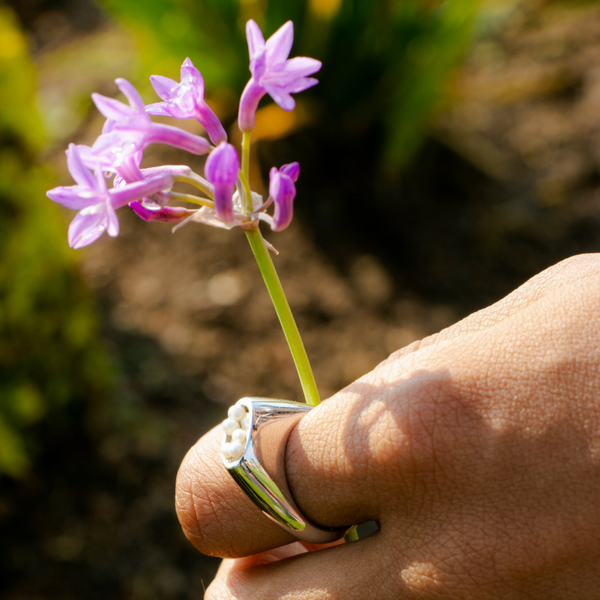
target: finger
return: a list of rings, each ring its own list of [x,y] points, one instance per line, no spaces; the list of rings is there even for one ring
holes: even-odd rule
[[[458,452],[472,452],[475,446],[485,452],[486,436],[485,418],[493,419],[484,405],[493,397],[497,405],[504,398],[509,407],[504,413],[524,414],[522,400],[531,395],[531,379],[541,369],[537,349],[545,347],[545,330],[527,332],[535,318],[536,302],[547,304],[549,323],[563,323],[561,335],[569,335],[570,328],[565,309],[573,306],[586,277],[598,274],[598,258],[576,260],[569,274],[564,268],[560,289],[531,295],[514,311],[505,305],[479,313],[480,325],[454,338],[450,335],[402,357],[388,361],[306,415],[290,436],[286,454],[287,479],[297,504],[310,521],[326,527],[337,527],[374,519],[385,527],[387,515],[402,512],[409,523],[423,508],[423,495],[435,493],[442,466],[451,474]],[[178,512],[187,535],[201,552],[229,557],[253,554],[293,541],[291,537],[267,520],[240,490],[222,467],[218,450],[220,434],[217,430],[199,442],[183,463],[178,480]],[[507,386],[507,361],[517,359],[522,389]],[[562,346],[575,349],[573,341],[565,339]],[[561,386],[575,386],[576,382],[561,381]],[[487,387],[487,394],[480,391],[482,381]]]
[[[600,581],[597,550],[587,554],[552,556],[539,560],[539,539],[529,548],[519,547],[514,538],[523,523],[513,523],[515,530],[508,532],[503,530],[499,538],[487,537],[481,527],[491,523],[485,520],[475,523],[470,515],[464,513],[462,521],[449,528],[447,524],[431,522],[430,536],[422,537],[410,530],[388,535],[382,532],[355,543],[306,553],[299,543],[268,552],[257,560],[236,559],[224,561],[215,579],[206,592],[205,600],[331,600],[335,599],[358,600],[373,598],[380,600],[418,600],[440,598],[551,598],[560,597],[597,598]],[[508,557],[512,559],[510,565],[505,564]],[[464,533],[470,534],[465,544]]]
[[[310,550],[301,542],[296,542],[276,548],[257,554],[245,557],[234,559],[224,559],[219,569],[219,577],[229,577],[230,574],[236,571],[249,568],[268,564],[309,552]]]
[[[311,522],[327,528],[343,527],[371,520],[384,522],[384,507],[397,507],[398,502],[410,500],[404,493],[414,486],[408,480],[414,476],[415,467],[409,426],[411,405],[425,398],[431,407],[441,394],[453,395],[451,390],[445,391],[447,375],[443,372],[427,372],[417,364],[401,369],[402,377],[391,385],[388,372],[375,371],[306,414],[289,437],[286,459],[287,480],[298,506]],[[221,433],[217,428],[196,444],[183,461],[177,480],[177,506],[179,519],[188,538],[203,553],[224,557],[246,556],[293,542],[294,538],[269,521],[251,502],[222,466],[219,448]],[[421,411],[422,429],[433,428],[433,421],[440,413],[430,409]],[[455,409],[447,408],[452,417]],[[390,385],[391,393],[383,391]]]
[[[378,521],[384,530],[388,515],[403,514],[408,523],[424,510],[423,502],[439,498],[440,479],[448,478],[449,502],[459,502],[457,488],[469,473],[457,477],[456,470],[462,464],[470,464],[471,455],[489,456],[498,438],[493,432],[514,427],[531,427],[535,422],[540,432],[558,421],[569,422],[567,410],[574,414],[594,401],[598,382],[581,374],[597,372],[598,349],[597,328],[600,282],[600,256],[583,256],[557,267],[557,286],[550,285],[550,275],[542,275],[521,294],[479,313],[470,325],[456,324],[462,335],[452,335],[452,328],[433,343],[382,363],[379,367],[304,417],[291,434],[287,447],[286,470],[292,494],[308,519],[331,527],[371,518]],[[560,368],[566,364],[577,364],[576,370]],[[541,394],[550,390],[547,400],[540,402]],[[560,399],[572,397],[568,405]],[[490,493],[497,492],[490,481]]]
[[[281,560],[309,552],[313,552],[327,548],[343,544],[345,540],[341,539],[333,543],[320,545],[300,541],[276,548],[257,554],[245,557],[234,559],[224,559],[219,569],[220,576],[226,576],[235,571],[272,563]]]
[[[374,535],[358,543],[348,544],[314,552],[300,552],[291,556],[283,549],[284,559],[257,565],[242,565],[243,559],[224,561],[216,578],[206,591],[205,600],[248,600],[258,598],[265,600],[292,598],[296,600],[315,600],[337,598],[349,600],[363,600],[367,598],[377,598],[381,600],[401,598],[395,588],[398,578],[397,565],[393,565],[392,555],[386,551],[386,545]]]
[[[206,554],[222,557],[245,557],[293,543],[297,539],[266,518],[241,489],[222,465],[220,448],[222,440],[222,431],[220,427],[216,427],[201,439],[188,453],[179,469],[176,486],[176,504],[177,514],[186,536],[197,549]],[[305,543],[303,547],[313,549],[320,546]]]
[[[220,425],[201,438],[190,450],[184,459],[177,475],[176,490],[176,510],[185,535],[198,550],[205,554],[225,558],[251,555],[294,542],[295,538],[267,519],[246,495],[223,466],[221,456],[222,430]]]

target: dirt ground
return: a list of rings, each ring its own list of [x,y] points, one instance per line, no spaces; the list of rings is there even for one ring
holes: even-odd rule
[[[600,9],[592,5],[568,11],[547,2],[539,9],[518,11],[497,31],[490,32],[473,48],[448,105],[441,111],[430,138],[413,167],[403,177],[383,182],[385,196],[399,199],[360,213],[350,193],[348,207],[332,220],[326,215],[337,200],[316,186],[321,174],[308,175],[297,196],[298,217],[286,233],[266,235],[281,253],[275,260],[308,351],[323,398],[370,370],[395,349],[447,326],[473,310],[499,298],[539,270],[571,254],[600,251]],[[301,400],[301,393],[288,350],[244,236],[189,224],[173,235],[165,224],[146,224],[123,210],[119,238],[103,238],[82,254],[81,271],[98,301],[103,337],[120,377],[109,407],[72,407],[61,425],[50,430],[37,476],[23,483],[4,483],[0,515],[12,515],[4,524],[9,550],[3,550],[0,587],[6,600],[52,598],[198,598],[218,563],[196,553],[180,532],[173,508],[174,478],[185,452],[203,432],[223,418],[227,406],[246,394]],[[266,159],[279,148],[265,145],[260,154]],[[177,164],[176,152],[163,158]]]

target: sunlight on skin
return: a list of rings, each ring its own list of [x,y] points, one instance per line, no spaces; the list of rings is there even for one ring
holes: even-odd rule
[[[442,591],[443,585],[440,579],[440,570],[433,564],[428,562],[412,564],[401,571],[401,578],[404,584],[411,590],[418,592],[429,592]]]
[[[290,435],[286,457],[286,476],[296,502],[309,519],[326,527],[374,519],[381,531],[358,542],[308,553],[296,545],[275,552],[282,535],[258,512],[246,511],[247,498],[229,486],[225,475],[209,467],[218,458],[205,455],[202,468],[186,459],[179,477],[195,480],[205,500],[187,496],[180,517],[185,525],[194,520],[197,532],[209,525],[210,539],[195,545],[225,557],[267,551],[256,569],[256,557],[247,562],[226,561],[206,597],[212,600],[281,599],[309,600],[339,598],[347,600],[452,597],[469,600],[573,598],[595,600],[600,595],[600,562],[597,550],[600,522],[597,508],[600,495],[600,410],[596,402],[600,391],[598,323],[600,318],[600,254],[572,258],[546,271],[502,301],[396,355],[306,415]],[[195,454],[203,454],[208,438],[199,442]],[[269,562],[283,551],[286,559]],[[216,505],[212,499],[227,499]]]

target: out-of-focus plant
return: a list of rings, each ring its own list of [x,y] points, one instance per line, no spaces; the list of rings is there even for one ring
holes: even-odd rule
[[[175,76],[181,56],[189,56],[202,71],[211,89],[221,89],[212,102],[221,100],[220,114],[225,115],[229,107],[232,118],[235,108],[233,100],[241,91],[249,74],[245,54],[244,23],[251,17],[268,33],[272,33],[284,20],[293,19],[296,29],[296,49],[299,55],[314,56],[324,63],[323,85],[309,93],[292,117],[270,106],[265,107],[270,127],[262,127],[263,135],[282,136],[308,120],[330,132],[346,131],[346,136],[362,143],[375,132],[382,138],[381,164],[392,171],[406,164],[418,147],[433,112],[443,97],[450,77],[468,45],[481,0],[406,0],[395,2],[386,0],[214,0],[103,0],[105,6],[132,29],[140,44],[147,68]]]
[[[71,401],[97,395],[108,381],[109,367],[98,341],[95,312],[91,298],[77,271],[73,253],[64,246],[65,224],[57,208],[46,201],[45,191],[53,179],[50,173],[36,163],[36,157],[45,140],[35,103],[35,69],[28,56],[26,41],[11,10],[0,3],[0,192],[0,472],[18,477],[26,473],[38,449],[32,427]]]

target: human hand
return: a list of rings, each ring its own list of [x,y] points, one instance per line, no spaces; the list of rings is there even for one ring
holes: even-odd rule
[[[206,597],[213,600],[280,599],[427,599],[431,598],[490,599],[600,599],[600,258],[598,254],[571,258],[538,275],[503,300],[437,334],[397,352],[372,371],[307,414],[290,435],[286,453],[287,481],[298,506],[311,521],[329,528],[376,520],[381,531],[358,542],[322,548],[296,542],[292,537],[262,515],[223,468],[220,457],[220,432],[217,428],[202,438],[184,460],[177,481],[177,510],[186,535],[201,552],[226,558]]]

